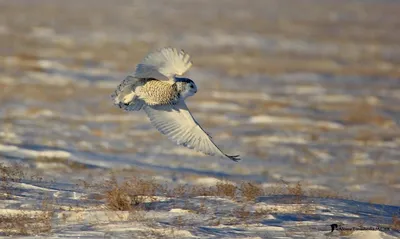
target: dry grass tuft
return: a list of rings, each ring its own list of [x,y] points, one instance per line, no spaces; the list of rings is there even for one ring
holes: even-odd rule
[[[260,185],[248,182],[242,182],[240,185],[239,189],[241,192],[242,197],[247,201],[255,201],[256,198],[263,195],[263,190]]]
[[[215,196],[216,194],[216,189],[213,187],[204,186],[200,185],[195,185],[191,186],[188,186],[189,195],[192,196]]]
[[[46,196],[41,202],[38,210],[33,211],[25,209],[24,210],[12,209],[8,210],[2,212],[5,214],[0,214],[0,235],[11,236],[23,236],[47,234],[51,232],[52,226],[52,220],[54,213],[54,209],[51,205],[50,198]]]
[[[188,189],[187,185],[180,185],[182,184],[179,185],[175,187],[171,190],[169,191],[171,192],[167,192],[167,196],[168,195],[172,197],[176,197],[177,198],[185,196],[187,193]]]
[[[303,196],[304,194],[304,189],[303,191],[302,186],[300,182],[297,182],[295,186],[292,186],[288,185],[287,188],[289,194],[297,196]]]
[[[134,211],[137,213],[156,204],[152,204],[157,200],[156,195],[163,195],[172,198],[184,199],[186,203],[188,198],[197,197],[201,197],[200,204],[195,206],[186,204],[182,207],[188,208],[194,212],[200,214],[204,214],[209,213],[210,208],[207,203],[207,197],[225,197],[234,200],[240,205],[231,212],[237,217],[245,220],[252,219],[258,220],[274,211],[270,209],[265,210],[259,209],[251,213],[247,207],[253,205],[259,197],[264,196],[289,195],[293,197],[285,197],[284,203],[299,204],[298,211],[299,215],[307,214],[311,214],[315,212],[315,206],[305,200],[305,197],[342,198],[338,193],[325,189],[324,190],[310,189],[305,188],[302,182],[290,183],[283,180],[277,185],[264,190],[260,184],[244,181],[237,185],[232,182],[224,181],[218,182],[215,186],[193,185],[179,185],[169,188],[157,183],[152,179],[147,179],[134,177],[120,183],[113,177],[108,183],[102,185],[106,186],[105,195],[107,207],[111,210],[124,211]],[[178,223],[181,218],[177,218]]]
[[[9,180],[13,181],[18,182],[23,178],[24,178],[25,174],[24,174],[22,166],[19,164],[14,164],[11,166],[6,166],[2,163],[0,163],[0,173],[2,181],[6,181]]]
[[[395,214],[392,218],[392,222],[390,226],[390,228],[394,230],[399,230],[400,232],[400,218],[396,215]]]
[[[128,189],[126,183],[125,183],[121,185],[115,184],[110,191],[106,191],[106,205],[110,210],[123,211],[130,211],[132,208],[132,201],[128,193]]]
[[[106,188],[109,188],[105,191],[106,197],[106,203],[107,207],[111,210],[125,211],[129,211],[135,209],[142,209],[145,205],[146,202],[151,202],[155,200],[155,196],[158,190],[162,186],[151,180],[147,180],[134,177],[129,180],[125,181],[121,183],[118,183],[115,177],[112,177],[110,181],[106,184]]]
[[[216,185],[216,196],[220,196],[225,197],[234,198],[236,197],[237,187],[233,184],[229,182],[225,182],[226,181],[222,182],[218,182]]]
[[[345,112],[342,119],[344,123],[349,124],[373,124],[381,126],[383,126],[391,123],[391,120],[379,114],[375,107],[367,102],[359,102],[349,107]]]
[[[294,203],[301,203],[302,201],[304,195],[305,197],[305,193],[300,182],[298,182],[293,186],[287,185],[287,190],[290,195],[294,195],[295,197],[293,204]]]
[[[0,186],[0,198],[3,198],[8,199],[12,197],[12,189],[11,184],[15,182],[21,182],[22,179],[25,178],[25,174],[20,164],[14,164],[10,166],[5,166],[4,164],[0,163],[0,177],[1,181]]]
[[[22,211],[14,214],[6,215],[0,215],[0,231],[3,231],[0,235],[3,234],[7,236],[18,235],[36,235],[50,232],[52,228],[51,221],[54,212],[49,211],[37,212],[33,213],[29,213],[29,211]]]

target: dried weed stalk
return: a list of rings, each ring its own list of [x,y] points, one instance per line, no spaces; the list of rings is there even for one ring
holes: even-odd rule
[[[248,201],[255,201],[259,196],[263,195],[263,190],[260,185],[254,184],[256,183],[246,182],[242,182],[240,185],[239,189],[243,198]]]

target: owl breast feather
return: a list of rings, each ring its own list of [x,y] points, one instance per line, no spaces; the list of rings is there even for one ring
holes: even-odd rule
[[[144,100],[148,105],[157,105],[170,104],[176,101],[179,97],[179,96],[176,85],[174,84],[170,84],[170,83],[157,80],[149,79],[151,80],[147,80],[147,82],[143,84],[140,90],[140,98]]]

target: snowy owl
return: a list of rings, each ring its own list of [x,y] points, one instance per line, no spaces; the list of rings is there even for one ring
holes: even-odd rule
[[[240,160],[239,155],[230,156],[224,153],[218,148],[212,140],[210,135],[205,132],[199,124],[193,117],[184,101],[188,97],[194,95],[197,91],[197,85],[190,79],[177,77],[177,75],[183,75],[192,65],[189,55],[174,48],[163,48],[150,53],[137,65],[134,73],[126,77],[120,84],[112,95],[114,104],[127,111],[138,111],[143,109],[149,118],[151,122],[160,132],[179,145],[199,151],[207,155],[214,156],[214,155],[236,161]]]

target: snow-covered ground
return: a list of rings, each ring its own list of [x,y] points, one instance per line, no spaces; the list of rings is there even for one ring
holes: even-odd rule
[[[152,1],[96,0],[73,1],[49,0],[0,1],[0,229],[1,235],[14,234],[55,238],[317,238],[325,237],[374,238],[397,238],[400,221],[400,79],[400,34],[398,30],[400,4],[394,1],[336,1],[298,0],[208,1],[156,0]],[[199,92],[186,102],[196,118],[228,154],[241,154],[242,161],[238,163],[206,156],[188,149],[176,146],[156,131],[142,112],[124,112],[112,105],[110,96],[116,86],[143,56],[152,49],[169,45],[185,49],[192,57],[194,64],[188,75],[198,84]],[[110,193],[117,184],[107,184],[114,177],[121,185],[133,177],[159,185],[136,206],[116,210],[110,207]],[[235,186],[233,191],[213,188],[222,181]],[[372,230],[344,230],[352,227],[372,227]],[[331,224],[336,224],[343,229],[331,232]],[[254,185],[249,192],[244,189],[243,185]]]
[[[323,238],[327,237],[362,238],[398,238],[400,234],[398,230],[399,222],[395,215],[399,212],[400,207],[356,201],[342,196],[314,191],[316,187],[291,186],[279,183],[262,185],[246,182],[236,184],[227,180],[218,180],[213,177],[200,177],[190,180],[191,185],[184,183],[182,178],[176,182],[170,181],[159,174],[155,175],[139,176],[140,172],[121,169],[109,172],[99,169],[76,168],[73,172],[65,173],[66,167],[60,163],[47,163],[53,166],[47,169],[60,173],[48,173],[52,177],[36,174],[29,164],[9,165],[2,165],[1,171],[9,176],[9,180],[2,183],[3,198],[0,210],[0,219],[1,231],[6,235],[31,235],[34,239],[37,235],[48,238],[204,238]],[[81,178],[78,184],[67,183],[72,178]],[[331,231],[331,224],[338,224],[339,230]]]

